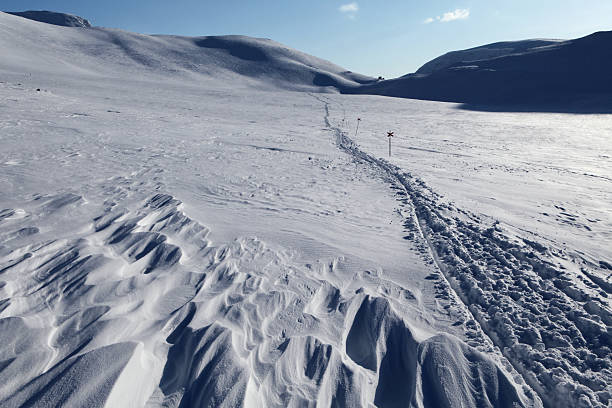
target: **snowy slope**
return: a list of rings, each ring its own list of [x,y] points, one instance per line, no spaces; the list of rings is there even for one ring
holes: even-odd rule
[[[4,63],[4,67],[14,72],[31,73],[41,72],[46,74],[71,72],[75,75],[93,77],[98,75],[120,77],[145,77],[181,80],[189,79],[216,82],[236,82],[240,85],[274,87],[296,90],[310,90],[352,87],[372,80],[367,77],[352,73],[327,61],[293,50],[271,40],[236,36],[190,38],[170,36],[153,36],[131,33],[115,29],[96,28],[81,30],[70,27],[57,27],[20,18],[0,12],[0,46],[7,55],[12,55]]]
[[[513,206],[499,190],[491,191],[500,201],[497,214],[481,206],[483,192],[474,187],[466,200],[463,186],[440,176],[442,167],[468,178],[460,164],[482,162],[433,153],[431,144],[444,144],[451,154],[465,134],[478,134],[479,154],[514,163],[492,136],[515,132],[521,116],[457,111],[449,104],[318,93],[287,92],[279,88],[330,91],[329,87],[312,85],[316,73],[344,75],[337,67],[263,40],[240,37],[153,37],[108,30],[55,27],[0,14],[0,43],[11,55],[0,63],[0,289],[0,406],[158,406],[162,407],[219,406],[538,407],[607,406],[610,400],[610,317],[607,239],[610,213],[605,207],[610,191],[599,180],[608,176],[608,150],[601,151],[602,167],[581,178],[579,161],[572,177],[559,177],[559,185],[581,183],[599,194],[590,207],[580,200],[564,210],[585,209],[574,225],[596,216],[588,245],[573,229],[555,229],[552,220],[535,236],[513,215],[494,223],[501,213],[533,204],[519,194]],[[379,130],[401,125],[400,137],[415,127],[420,145],[398,141],[404,158],[383,161]],[[549,177],[556,160],[543,154],[532,178]],[[584,130],[596,134],[610,127],[605,115],[596,125],[584,120]],[[585,251],[582,280],[574,277],[577,251]],[[570,235],[566,247],[547,240],[552,231]],[[548,138],[562,128],[563,116],[541,132]],[[356,139],[349,124],[358,115],[365,119]],[[478,172],[482,185],[494,182],[497,174]],[[438,126],[454,114],[461,115],[447,128]],[[203,48],[191,58],[186,51]]]

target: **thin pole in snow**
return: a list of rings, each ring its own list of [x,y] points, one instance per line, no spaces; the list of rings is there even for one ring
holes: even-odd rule
[[[387,132],[388,141],[389,145],[389,157],[391,157],[391,140],[393,136],[394,138],[394,132],[389,132],[391,131]]]
[[[361,120],[361,118],[357,118],[357,124],[355,134],[355,138],[357,137],[358,127],[359,129],[359,124]]]

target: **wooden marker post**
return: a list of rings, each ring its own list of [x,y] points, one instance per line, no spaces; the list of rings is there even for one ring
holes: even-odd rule
[[[355,134],[355,139],[357,136],[357,134],[359,126],[361,119],[362,118],[357,118],[357,124]]]
[[[389,145],[389,157],[391,157],[391,138],[394,137],[394,132],[387,132],[388,141]]]

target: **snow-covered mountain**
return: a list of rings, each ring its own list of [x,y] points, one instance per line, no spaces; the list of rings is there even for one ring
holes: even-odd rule
[[[54,25],[69,27],[77,27],[88,28],[92,26],[88,20],[81,17],[69,14],[49,11],[42,11],[28,10],[30,11],[18,12],[14,12],[6,11],[6,13],[36,21]]]
[[[475,112],[457,109],[455,104],[340,93],[371,80],[268,40],[234,36],[196,38],[140,35],[112,29],[59,27],[0,13],[0,296],[0,407],[79,407],[367,407],[607,407],[612,394],[611,311],[612,249],[610,117],[598,116]],[[395,131],[392,157],[387,156],[386,130]]]
[[[417,73],[390,80],[363,86],[355,91],[359,93],[443,101],[462,102],[473,104],[510,104],[528,109],[546,105],[563,109],[579,109],[584,105],[612,109],[612,32],[599,32],[576,40],[553,42],[522,42],[506,47],[506,43],[492,45],[445,55],[425,64]]]

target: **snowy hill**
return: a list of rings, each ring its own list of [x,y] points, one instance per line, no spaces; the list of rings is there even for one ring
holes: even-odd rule
[[[6,13],[32,20],[49,24],[60,26],[90,28],[91,26],[89,21],[81,17],[69,14],[46,11],[37,11],[29,10],[31,11],[17,12],[12,12],[6,11]]]
[[[18,72],[30,73],[38,71],[64,73],[69,71],[76,75],[133,76],[139,78],[168,78],[212,81],[222,83],[233,83],[238,78],[247,79],[241,84],[297,90],[309,90],[356,87],[360,84],[371,82],[371,78],[352,73],[329,62],[289,48],[268,39],[259,39],[240,36],[202,37],[154,36],[131,33],[115,29],[93,28],[86,30],[75,30],[52,26],[0,13],[0,26],[4,30],[0,39],[0,47],[11,57],[4,61],[3,67]]]
[[[542,47],[558,44],[564,40],[554,40],[534,39],[531,40],[499,42],[463,50],[449,52],[428,62],[419,68],[416,72],[418,74],[429,74],[449,67],[456,64],[468,65],[471,62],[488,59],[535,50]]]
[[[518,48],[506,55],[506,50],[501,50],[503,55],[467,62],[463,58],[481,57],[490,52],[489,47],[443,57],[425,65],[419,72],[395,79],[361,87],[356,92],[400,97],[479,104],[511,104],[528,109],[546,105],[570,109],[583,106],[612,107],[612,32],[600,32],[579,39],[532,47],[530,43],[520,43]]]

